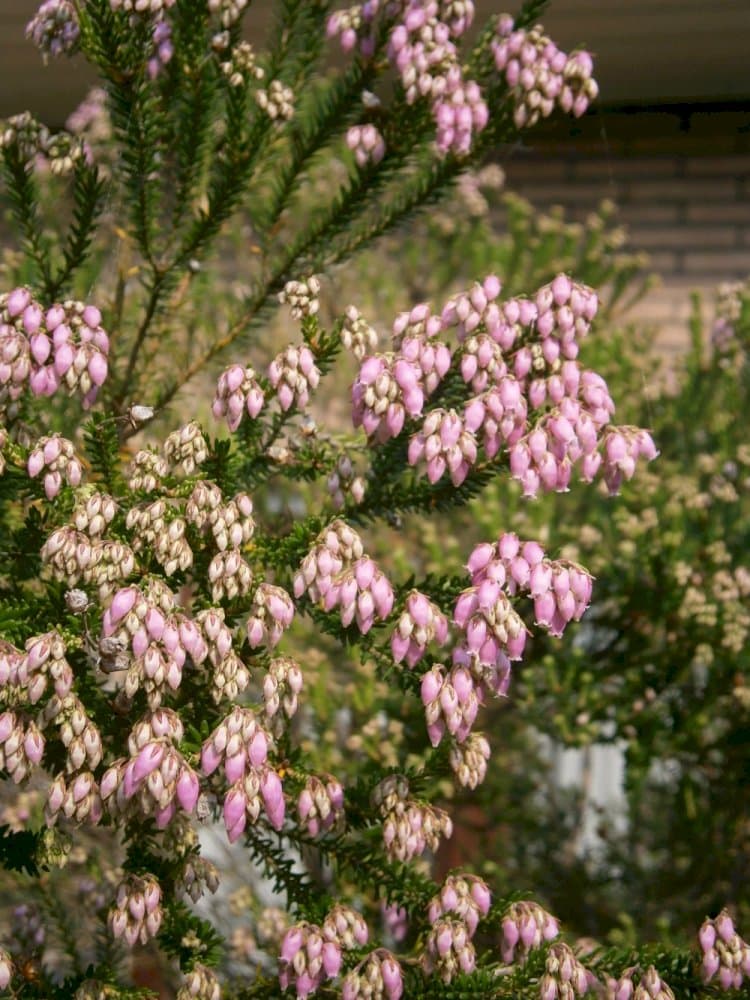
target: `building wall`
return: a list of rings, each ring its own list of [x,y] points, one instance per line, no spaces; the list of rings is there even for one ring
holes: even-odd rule
[[[660,338],[666,349],[678,349],[685,341],[691,289],[698,289],[710,296],[718,283],[750,276],[750,110],[703,108],[623,111],[592,116],[571,135],[554,130],[512,152],[504,163],[508,188],[522,194],[540,209],[561,204],[571,221],[582,221],[605,198],[619,205],[618,216],[629,232],[629,248],[648,252],[651,269],[661,276],[661,285],[637,308],[637,315],[660,326]]]
[[[653,0],[553,0],[540,18],[549,35],[565,50],[584,45],[594,53],[603,105],[626,100],[672,102],[677,100],[740,99],[750,96],[750,83],[747,71],[747,36],[750,20],[747,0]],[[88,88],[93,75],[81,60],[54,60],[43,70],[38,52],[24,37],[24,28],[42,0],[0,0],[0,118],[27,108],[52,124],[61,124]],[[261,48],[269,23],[273,0],[253,0],[243,20],[248,38]],[[476,24],[506,10],[512,13],[520,8],[520,0],[476,0]]]

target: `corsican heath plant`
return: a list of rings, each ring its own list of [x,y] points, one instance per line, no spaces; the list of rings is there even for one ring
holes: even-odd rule
[[[5,188],[22,253],[7,263],[8,288],[0,295],[3,580],[0,595],[0,768],[12,786],[42,789],[42,807],[1,832],[2,863],[49,901],[50,870],[88,850],[85,919],[95,926],[90,940],[79,940],[59,907],[18,906],[0,952],[0,987],[11,996],[92,998],[148,996],[121,957],[139,945],[162,953],[181,974],[177,996],[510,997],[571,997],[598,990],[617,998],[690,996],[703,987],[690,955],[672,954],[659,972],[647,951],[625,970],[621,955],[580,955],[559,939],[556,919],[528,898],[495,898],[480,877],[461,870],[434,881],[428,860],[453,830],[440,785],[478,786],[490,767],[491,741],[474,727],[483,704],[512,690],[511,671],[533,629],[560,637],[592,601],[592,577],[584,567],[506,529],[472,548],[463,571],[402,580],[372,552],[380,528],[408,512],[428,518],[465,503],[498,477],[512,477],[528,498],[598,479],[614,493],[657,451],[648,430],[618,423],[605,379],[578,359],[599,307],[596,291],[564,273],[525,293],[504,294],[501,277],[487,274],[438,305],[419,304],[395,317],[389,341],[380,345],[354,303],[344,303],[331,321],[321,319],[318,297],[328,272],[441,196],[464,170],[556,110],[581,115],[597,93],[588,52],[562,52],[537,23],[539,2],[474,30],[472,2],[372,2],[340,11],[323,2],[280,2],[263,53],[244,38],[253,18],[242,0],[46,0],[27,29],[46,57],[81,55],[99,72],[101,88],[59,133],[21,113],[3,124],[0,143]],[[410,754],[336,775],[315,749],[338,720],[306,695],[325,649],[335,670],[387,688],[382,714],[415,705],[422,717]],[[268,956],[246,977],[219,974],[222,942],[213,925],[190,905],[217,888],[222,873],[202,856],[200,830],[217,831],[251,858],[286,908],[270,929]],[[351,392],[351,433],[322,433],[312,408],[343,349],[360,362]],[[740,977],[747,950],[722,913],[702,933],[707,977],[717,959]],[[246,225],[241,289],[217,296],[232,220]],[[280,305],[297,325],[294,342],[256,358],[260,329]],[[326,486],[312,514],[290,503],[298,483]],[[214,400],[197,413],[207,379],[217,379]],[[334,161],[343,163],[339,185],[322,185]],[[198,401],[185,421],[183,388],[189,384]],[[45,948],[48,925],[59,947]]]

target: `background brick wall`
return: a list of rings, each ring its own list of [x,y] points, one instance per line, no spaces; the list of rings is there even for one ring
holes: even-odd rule
[[[628,109],[595,115],[581,123],[571,135],[551,129],[530,146],[512,149],[504,163],[508,188],[528,198],[537,208],[561,205],[570,221],[582,221],[604,199],[612,199],[619,207],[618,216],[629,232],[629,249],[646,251],[661,282],[636,309],[636,316],[659,326],[659,339],[666,349],[677,350],[685,342],[687,318],[690,312],[690,291],[696,289],[710,296],[721,281],[745,278],[750,274],[750,111],[727,108],[675,108],[667,109]]]

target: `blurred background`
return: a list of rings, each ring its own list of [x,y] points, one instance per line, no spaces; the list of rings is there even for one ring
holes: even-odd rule
[[[551,4],[543,19],[547,31],[565,50],[583,44],[594,53],[601,96],[592,112],[575,124],[562,117],[532,131],[518,147],[498,152],[507,176],[507,187],[527,197],[537,209],[562,204],[570,221],[581,220],[606,197],[620,207],[620,220],[628,226],[632,248],[649,251],[652,268],[663,282],[639,306],[635,317],[659,324],[661,341],[669,351],[679,347],[689,309],[688,289],[711,289],[718,281],[746,277],[750,260],[750,75],[747,68],[747,41],[750,30],[749,0],[713,0],[708,18],[704,0],[563,0]],[[24,38],[24,27],[38,6],[35,0],[4,0],[0,5],[0,118],[27,109],[51,125],[61,126],[94,81],[81,59],[56,61],[43,68],[34,46]],[[270,0],[255,0],[244,20],[248,37],[263,37],[269,18]],[[478,0],[476,23],[505,8],[494,0]]]
[[[457,196],[359,259],[322,294],[326,322],[355,300],[382,331],[397,311],[423,299],[439,301],[478,275],[497,270],[510,293],[530,292],[562,269],[605,291],[598,336],[586,358],[611,380],[623,419],[652,427],[663,453],[650,478],[630,485],[615,504],[579,489],[524,506],[511,486],[493,486],[470,510],[447,525],[406,522],[377,543],[402,577],[460,564],[469,542],[495,537],[500,527],[542,540],[593,569],[601,613],[563,643],[539,643],[527,670],[517,670],[511,698],[487,715],[486,728],[500,761],[485,788],[458,803],[456,835],[439,861],[441,869],[478,863],[500,892],[524,890],[543,899],[575,933],[618,943],[643,935],[685,940],[703,915],[739,898],[750,867],[750,823],[741,817],[747,790],[750,695],[747,647],[732,629],[750,629],[744,568],[749,542],[750,450],[739,416],[750,398],[746,360],[750,323],[748,290],[731,289],[713,331],[732,329],[709,362],[706,349],[712,331],[707,304],[721,283],[744,280],[750,270],[750,75],[747,70],[750,0],[714,0],[708,17],[704,0],[556,0],[542,19],[547,31],[564,50],[583,44],[593,52],[601,94],[595,108],[577,123],[557,116],[492,156],[505,174],[481,172],[458,189]],[[333,771],[410,750],[410,735],[423,725],[421,709],[391,703],[393,720],[386,732],[376,708],[387,695],[340,664],[340,678],[326,673],[317,635],[300,631],[295,641],[312,679],[310,705],[339,698],[346,733],[302,732],[304,749]],[[0,117],[28,109],[51,126],[62,126],[94,81],[80,59],[43,63],[23,32],[38,0],[0,0]],[[256,962],[274,912],[245,869],[206,838],[222,869],[237,863],[236,892],[219,899],[235,968]],[[252,223],[252,212],[228,235],[227,268],[245,254]],[[245,21],[249,38],[264,37],[271,4],[255,0]],[[348,404],[336,401],[339,411],[320,405],[318,417],[348,423]],[[311,506],[320,498],[267,496],[262,503]],[[669,395],[656,384],[659,362],[674,375]],[[495,1],[477,3],[477,22],[503,8]],[[703,317],[693,313],[692,291],[704,296]],[[276,340],[293,332],[275,325],[263,336]],[[742,582],[738,598],[725,581],[729,571]],[[660,280],[643,285],[646,270]]]

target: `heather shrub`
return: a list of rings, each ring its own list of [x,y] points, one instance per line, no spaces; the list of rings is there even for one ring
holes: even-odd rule
[[[748,951],[723,909],[700,929],[703,959],[683,948],[588,949],[562,940],[558,919],[527,893],[496,891],[469,867],[436,876],[434,857],[453,829],[449,806],[454,789],[478,789],[492,771],[492,743],[476,726],[495,699],[515,696],[511,674],[536,636],[556,647],[578,625],[592,600],[592,573],[548,541],[501,524],[463,551],[463,564],[409,575],[385,541],[406,515],[430,525],[511,479],[526,499],[567,491],[573,480],[614,494],[658,454],[648,428],[617,421],[607,380],[578,356],[600,311],[597,291],[566,270],[509,290],[491,269],[471,275],[465,288],[397,312],[382,343],[355,302],[338,303],[329,318],[319,308],[328,273],[434,201],[490,151],[555,111],[582,115],[597,93],[588,52],[561,52],[536,22],[540,3],[470,33],[473,3],[377,3],[332,12],[328,3],[280,2],[264,52],[244,40],[242,0],[45,0],[27,30],[46,57],[81,55],[98,71],[103,85],[57,134],[25,113],[4,122],[0,143],[6,195],[20,251],[6,255],[0,307],[3,580],[0,592],[0,768],[7,791],[0,854],[13,904],[0,950],[0,988],[12,996],[98,998],[152,995],[143,978],[148,962],[162,962],[180,997],[571,997],[596,992],[616,999],[705,995],[702,978],[732,988],[747,973]],[[203,853],[218,838],[253,866],[252,933],[244,969],[223,959],[225,943],[203,900],[220,891],[223,871]],[[343,351],[357,361],[347,411],[353,431],[342,430],[333,371]],[[281,309],[291,344],[265,333]]]

